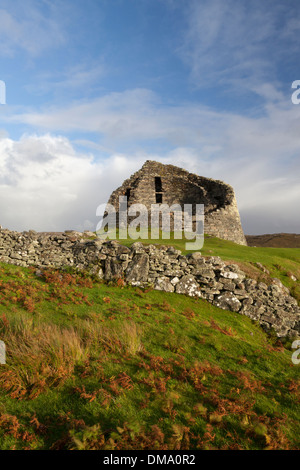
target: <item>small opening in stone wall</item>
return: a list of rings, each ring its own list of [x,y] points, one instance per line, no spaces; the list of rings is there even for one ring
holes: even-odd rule
[[[155,190],[156,202],[157,204],[161,204],[162,202],[162,182],[160,177],[155,177]]]
[[[158,192],[162,192],[162,182],[160,177],[155,177],[155,191]]]
[[[161,204],[162,202],[162,194],[160,193],[156,193],[156,202],[157,204]]]
[[[119,201],[119,208],[121,212],[123,212],[127,211],[129,201],[130,197],[130,192],[131,192],[130,188],[127,188],[125,192],[123,192],[123,196],[127,197],[127,199],[126,203],[122,201]]]
[[[125,195],[127,198],[127,204],[129,202],[130,196],[131,191],[130,188],[127,188]]]

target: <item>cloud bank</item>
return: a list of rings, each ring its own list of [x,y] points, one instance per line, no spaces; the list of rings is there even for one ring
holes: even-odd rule
[[[49,127],[53,133],[23,136],[18,142],[6,137],[0,140],[0,163],[1,224],[19,230],[28,229],[61,231],[68,228],[89,229],[96,225],[96,206],[107,201],[111,192],[144,163],[148,159],[174,164],[201,175],[223,180],[232,185],[235,190],[245,232],[249,234],[284,231],[300,232],[299,210],[298,203],[300,199],[300,139],[299,135],[300,111],[298,107],[284,101],[268,104],[260,117],[245,117],[238,114],[217,112],[205,107],[190,105],[174,108],[162,104],[156,96],[145,90],[132,90],[123,94],[111,94],[95,101],[54,110],[48,113],[20,115],[18,119]],[[102,150],[107,145],[112,146],[110,152],[99,151],[91,141],[91,153],[82,153],[70,139],[57,135],[58,130],[63,131],[83,128],[91,132],[97,132],[103,134]],[[129,143],[133,138],[145,143],[144,150],[136,150],[132,153],[119,150],[127,139]],[[145,142],[150,137],[151,141],[166,142],[173,149],[162,152],[147,147]]]

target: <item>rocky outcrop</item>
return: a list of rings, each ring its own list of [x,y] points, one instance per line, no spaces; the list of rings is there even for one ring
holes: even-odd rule
[[[300,335],[300,309],[296,301],[278,279],[273,279],[270,285],[247,278],[244,272],[235,264],[228,265],[218,257],[204,257],[198,252],[185,256],[176,248],[157,245],[145,246],[137,241],[129,248],[121,245],[115,241],[103,241],[94,237],[93,233],[84,233],[68,232],[57,234],[43,234],[32,231],[19,233],[0,229],[0,261],[21,266],[37,266],[41,268],[52,267],[61,268],[67,266],[71,266],[79,270],[86,270],[102,279],[108,280],[121,279],[133,285],[146,286],[150,285],[159,290],[203,298],[218,307],[245,315],[258,322],[267,330],[273,328],[279,337]]]

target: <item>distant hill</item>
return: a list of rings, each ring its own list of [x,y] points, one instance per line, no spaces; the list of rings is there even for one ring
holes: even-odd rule
[[[246,235],[246,239],[249,246],[268,247],[296,248],[300,248],[300,234],[282,233],[275,234],[253,235]]]

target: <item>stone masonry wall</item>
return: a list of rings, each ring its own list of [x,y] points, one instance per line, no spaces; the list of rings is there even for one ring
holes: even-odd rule
[[[186,256],[172,247],[153,245],[144,246],[138,241],[129,248],[121,245],[115,241],[103,241],[96,238],[92,239],[93,233],[66,232],[45,234],[32,231],[21,233],[0,229],[0,261],[21,266],[36,266],[41,269],[49,267],[61,268],[71,266],[79,270],[86,270],[102,279],[109,280],[122,278],[129,284],[143,286],[152,286],[156,289],[168,292],[174,292],[202,298],[223,309],[237,312],[257,321],[267,330],[273,328],[279,337],[300,335],[300,308],[296,301],[278,279],[273,279],[272,284],[268,286],[247,278],[237,265],[228,265],[218,257],[203,257],[198,251]]]
[[[178,204],[183,208],[183,204],[204,204],[204,230],[207,234],[234,242],[243,245],[247,244],[241,224],[240,217],[233,188],[229,185],[221,181],[196,175],[173,165],[165,165],[161,163],[153,161],[146,161],[142,168],[125,181],[111,195],[108,202],[113,205],[118,213],[119,205],[119,197],[127,195],[128,201],[128,206],[135,204],[144,204],[150,213],[151,204],[156,204],[156,197],[155,178],[160,178],[162,203],[166,204],[171,207],[174,204]]]

